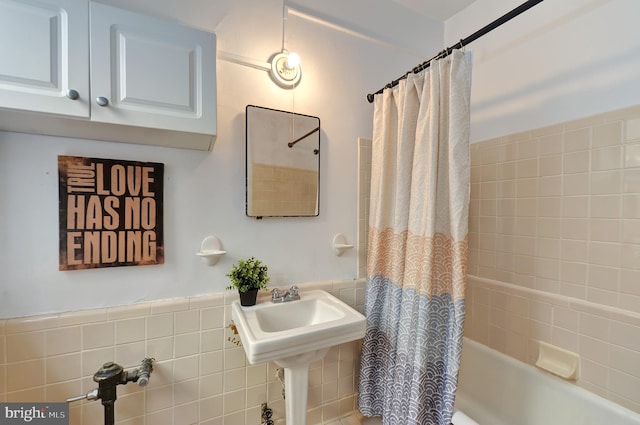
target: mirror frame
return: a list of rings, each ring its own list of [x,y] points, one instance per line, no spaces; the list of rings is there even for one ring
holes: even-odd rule
[[[247,105],[245,111],[245,208],[246,216],[261,219],[265,217],[318,217],[320,210],[320,169],[321,123],[319,117],[259,106],[253,105]],[[286,165],[280,166],[274,163],[273,168],[291,169],[294,173],[297,168],[303,174],[298,178],[294,178],[293,183],[298,183],[302,179],[310,180],[307,172],[316,172],[317,177],[314,181],[316,187],[315,208],[314,213],[302,214],[297,211],[285,212],[279,211],[275,213],[265,210],[257,212],[251,198],[254,190],[252,179],[252,161],[252,152],[257,143],[262,143],[264,140],[256,140],[255,131],[259,131],[272,137],[278,132],[278,123],[280,123],[280,132],[283,124],[289,127],[288,143],[284,140],[266,140],[265,142],[277,147],[271,147],[268,153],[261,154],[274,157],[278,151],[283,149],[275,144],[279,143],[286,144],[291,150],[297,144],[317,133],[317,144],[310,145],[302,143],[297,148],[307,149],[312,154],[317,156],[317,164],[315,170]],[[270,122],[259,123],[257,128],[255,121],[256,117],[253,111],[259,111],[265,113],[274,113],[279,116],[274,117]],[[295,121],[296,117],[303,118],[306,124],[312,119],[318,124],[312,124],[313,129],[308,126],[297,128]],[[278,122],[274,122],[277,118]]]

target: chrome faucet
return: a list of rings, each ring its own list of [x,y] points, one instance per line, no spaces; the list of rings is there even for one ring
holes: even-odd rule
[[[290,289],[282,293],[280,289],[275,288],[271,291],[272,297],[272,303],[280,303],[292,301],[301,299],[300,297],[297,286],[293,285]]]

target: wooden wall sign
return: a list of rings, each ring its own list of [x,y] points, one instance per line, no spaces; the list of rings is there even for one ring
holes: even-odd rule
[[[65,156],[58,156],[59,182],[59,247],[60,251],[59,270],[71,270],[123,266],[164,264],[163,228],[163,186],[164,164],[157,163]]]

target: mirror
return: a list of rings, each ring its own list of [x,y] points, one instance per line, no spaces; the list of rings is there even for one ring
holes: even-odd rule
[[[246,109],[246,215],[252,217],[274,217],[319,216],[320,121],[317,117],[250,105]]]

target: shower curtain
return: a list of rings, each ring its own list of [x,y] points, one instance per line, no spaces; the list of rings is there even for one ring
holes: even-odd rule
[[[367,416],[382,416],[384,425],[449,425],[452,416],[461,351],[464,315],[464,293],[466,282],[469,185],[469,113],[471,78],[471,54],[456,50],[446,58],[433,61],[423,74],[411,74],[394,89],[387,89],[375,98],[366,296],[365,309],[367,328],[362,344],[358,401],[360,411]]]

